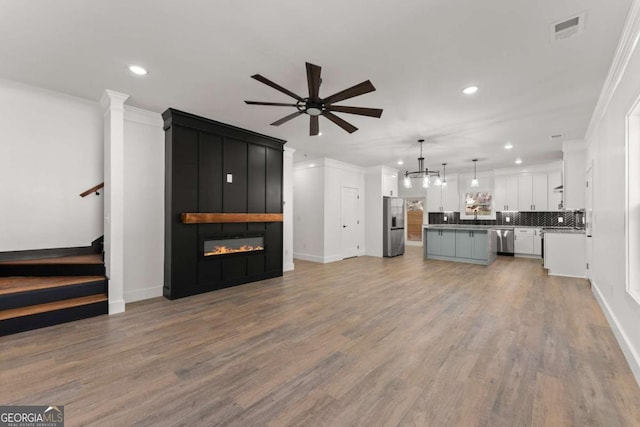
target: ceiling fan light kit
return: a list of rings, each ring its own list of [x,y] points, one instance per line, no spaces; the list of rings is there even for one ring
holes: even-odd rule
[[[382,109],[333,105],[335,103],[371,92],[376,90],[372,83],[368,80],[322,99],[319,95],[319,91],[321,83],[321,67],[307,62],[306,67],[309,96],[305,99],[257,73],[251,77],[295,99],[297,103],[288,103],[245,101],[249,105],[284,106],[295,107],[299,110],[272,123],[273,126],[278,126],[303,114],[307,114],[310,118],[310,136],[319,135],[319,116],[323,116],[349,133],[355,132],[359,129],[338,116],[333,112],[345,113],[380,118],[382,114]]]
[[[405,188],[412,188],[412,184],[411,180],[414,178],[422,178],[422,188],[429,188],[431,183],[430,176],[436,176],[435,185],[438,186],[442,185],[443,183],[440,179],[439,171],[430,170],[424,166],[424,158],[422,152],[422,147],[425,139],[419,139],[418,141],[420,145],[420,156],[418,159],[418,171],[405,171],[404,184]]]

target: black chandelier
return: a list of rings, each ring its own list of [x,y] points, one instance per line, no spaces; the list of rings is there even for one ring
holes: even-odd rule
[[[414,178],[421,178],[423,188],[427,188],[430,186],[431,182],[430,176],[434,176],[436,177],[434,185],[438,186],[442,185],[442,181],[440,178],[440,172],[437,170],[430,170],[424,166],[424,158],[422,152],[422,148],[424,139],[419,139],[418,141],[420,145],[420,156],[418,159],[418,170],[410,172],[411,171],[405,171],[404,184],[405,188],[412,188],[412,184],[411,180]]]

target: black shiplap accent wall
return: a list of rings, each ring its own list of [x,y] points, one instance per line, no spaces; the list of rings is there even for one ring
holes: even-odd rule
[[[481,225],[530,226],[553,227],[574,227],[579,226],[576,222],[576,213],[572,211],[557,211],[553,212],[496,212],[496,220],[479,220],[477,223]],[[429,224],[476,224],[475,220],[466,220],[460,219],[460,212],[449,212],[445,213],[435,212],[429,213]],[[559,217],[563,218],[564,223],[559,223]],[[506,222],[506,217],[510,217],[510,222]],[[447,216],[447,221],[443,220]]]
[[[282,222],[248,223],[182,224],[181,214],[188,212],[217,213],[282,213],[283,159],[284,141],[175,110],[170,109],[163,113],[165,124],[165,278],[164,295],[172,299],[248,282],[282,275]],[[203,257],[203,240],[213,237],[250,234],[264,236],[265,250],[261,252]],[[227,182],[227,174],[233,174],[232,183]]]

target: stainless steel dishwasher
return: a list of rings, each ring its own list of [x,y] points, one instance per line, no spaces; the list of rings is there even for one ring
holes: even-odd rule
[[[514,228],[500,228],[496,229],[497,249],[497,255],[505,255],[514,256]]]

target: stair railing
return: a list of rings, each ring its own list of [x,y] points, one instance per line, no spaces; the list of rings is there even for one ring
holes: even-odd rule
[[[94,194],[99,195],[99,190],[103,188],[104,186],[104,182],[98,184],[91,188],[81,193],[80,192],[80,197],[84,197],[83,198],[92,193],[96,193]]]

